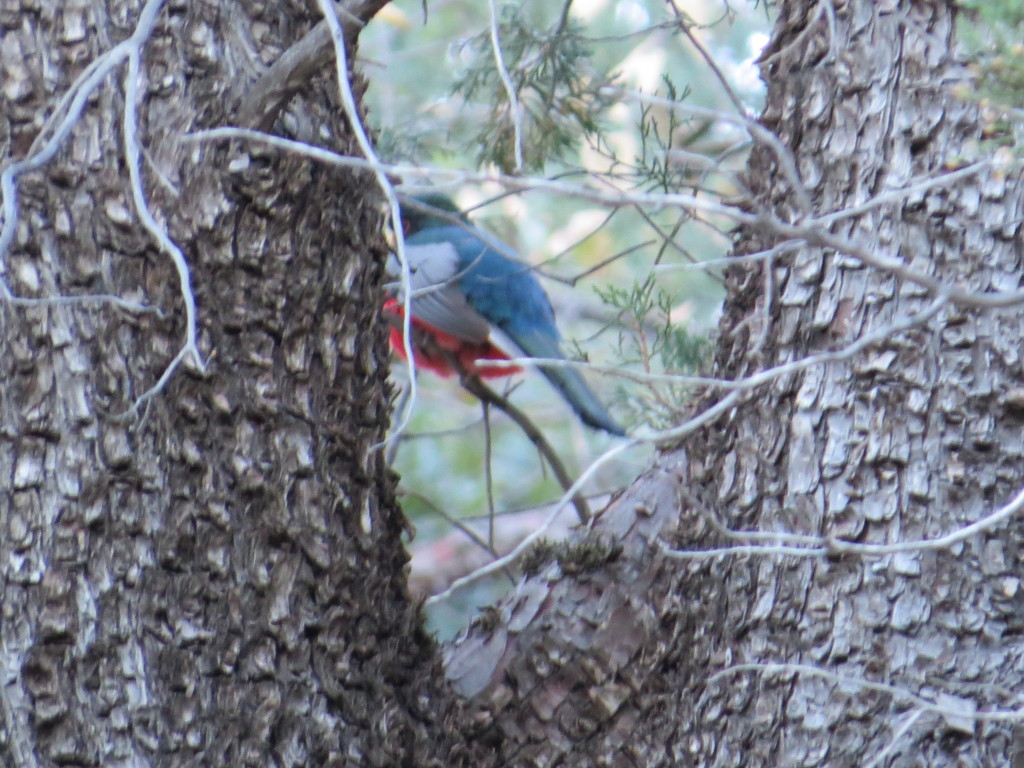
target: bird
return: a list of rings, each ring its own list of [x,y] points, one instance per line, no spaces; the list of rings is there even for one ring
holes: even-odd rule
[[[552,304],[529,266],[518,259],[513,248],[474,227],[448,196],[435,193],[416,197],[401,206],[406,258],[410,269],[412,346],[416,365],[446,378],[459,373],[453,361],[465,371],[483,378],[496,378],[520,372],[521,367],[488,365],[485,361],[518,358],[564,359]],[[585,425],[618,437],[626,434],[577,371],[569,366],[537,366]],[[400,293],[391,293],[383,306],[391,321],[390,345],[402,359],[406,358],[403,336],[404,301]],[[389,272],[398,274],[397,257],[389,260]]]

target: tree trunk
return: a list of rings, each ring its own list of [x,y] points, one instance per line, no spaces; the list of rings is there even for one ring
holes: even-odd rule
[[[187,259],[198,310],[198,340],[207,370],[188,359],[150,396],[187,336],[183,294],[174,261],[143,228],[129,188],[123,151],[126,65],[116,62],[50,163],[19,178],[14,242],[2,257],[3,280],[17,296],[44,299],[108,293],[145,304],[151,311],[131,312],[108,301],[0,302],[0,564],[2,575],[0,642],[0,764],[7,766],[92,765],[442,765],[464,753],[433,646],[406,591],[401,515],[380,446],[389,416],[388,354],[379,314],[383,258],[382,205],[370,177],[254,150],[183,142],[187,131],[232,123],[234,106],[264,67],[320,18],[305,2],[260,3],[168,2],[142,45],[139,116],[143,186],[152,210]],[[140,1],[26,3],[0,11],[3,91],[1,133],[5,157],[23,161],[59,99],[90,62],[130,36],[144,14]],[[307,86],[288,126],[346,153],[358,153],[339,103],[331,65]]]
[[[1014,706],[1021,681],[1020,535],[1005,522],[956,543],[880,555],[786,540],[790,550],[680,560],[661,555],[660,538],[683,550],[738,545],[719,526],[877,544],[933,539],[981,519],[1016,494],[1022,482],[1021,305],[986,313],[965,293],[1015,290],[1019,286],[1021,183],[990,171],[932,187],[916,184],[969,157],[980,134],[976,113],[948,93],[964,77],[953,53],[952,2],[784,2],[763,67],[769,89],[764,121],[791,154],[816,216],[847,210],[836,221],[811,220],[776,148],[758,146],[750,164],[751,209],[763,215],[739,234],[737,253],[754,252],[799,236],[805,246],[770,263],[731,269],[715,372],[730,379],[820,355],[737,395],[710,390],[696,407],[719,415],[669,450],[556,561],[536,563],[513,595],[446,652],[450,690],[406,588],[401,518],[380,450],[389,404],[384,329],[378,318],[383,253],[380,210],[370,178],[257,149],[184,143],[183,132],[224,124],[260,72],[318,19],[303,3],[168,3],[144,42],[139,113],[143,185],[154,215],[185,255],[198,308],[198,342],[206,367],[189,358],[161,382],[188,332],[179,268],[143,225],[124,170],[125,65],[114,66],[49,164],[19,177],[14,239],[0,257],[4,287],[31,299],[113,294],[152,308],[141,312],[110,301],[0,302],[0,610],[0,765],[700,765],[1006,765],[1017,750],[1010,725],[970,715]],[[7,158],[27,159],[48,115],[89,62],[132,34],[142,10],[138,2],[26,2],[0,8],[0,138]],[[278,128],[356,154],[328,66]],[[903,320],[934,306],[945,285],[961,288],[913,328]],[[853,354],[821,356],[871,338]],[[783,671],[740,665],[801,664]]]
[[[934,539],[980,520],[1015,497],[1022,485],[1021,302],[990,312],[972,292],[1015,291],[1020,284],[1021,179],[986,170],[954,183],[918,184],[970,160],[980,136],[976,110],[950,93],[966,77],[954,51],[953,2],[818,2],[780,2],[778,22],[761,66],[769,90],[762,123],[778,136],[812,203],[808,212],[775,147],[759,144],[747,173],[758,221],[741,229],[735,252],[754,253],[800,237],[799,251],[730,269],[715,375],[735,380],[781,365],[824,355],[748,390],[707,392],[696,412],[724,403],[720,417],[663,453],[652,470],[597,518],[585,542],[524,580],[494,621],[476,625],[448,653],[448,676],[493,720],[507,758],[515,765],[866,766],[1008,765],[1016,753],[1011,726],[973,713],[1014,708],[1022,680],[1020,525],[1003,523],[952,544],[872,555],[828,540],[875,544]],[[681,560],[660,555],[659,536],[683,551],[754,544],[771,551]],[[725,537],[721,525],[736,531],[806,534],[809,541]],[[825,355],[872,338],[853,354]],[[593,565],[594,547],[604,547],[606,565]]]

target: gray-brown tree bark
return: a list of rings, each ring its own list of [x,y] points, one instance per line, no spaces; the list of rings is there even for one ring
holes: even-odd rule
[[[696,413],[726,403],[723,415],[664,452],[654,468],[595,520],[590,538],[623,546],[607,566],[579,573],[553,563],[522,583],[495,622],[476,626],[448,656],[449,674],[506,736],[505,753],[514,765],[891,766],[1006,766],[1021,755],[1012,724],[970,715],[1018,708],[1023,673],[1020,610],[1021,534],[1015,518],[945,547],[913,546],[979,521],[1017,496],[1024,478],[1021,397],[1021,211],[1024,204],[1020,179],[987,169],[956,183],[920,184],[972,160],[980,137],[977,111],[951,94],[966,76],[955,52],[955,4],[945,1],[816,3],[792,0],[778,4],[779,17],[761,68],[769,90],[762,123],[780,138],[800,175],[796,185],[772,146],[757,145],[746,173],[758,221],[741,229],[735,253],[763,252],[793,237],[805,241],[795,253],[731,269],[714,373],[733,380],[818,355],[818,363],[769,378],[755,389],[708,391]],[[669,560],[660,553],[662,537],[683,551],[754,544],[771,553]],[[827,543],[832,538],[862,544],[910,544],[904,551],[875,555]],[[824,541],[806,542],[723,535],[722,525],[736,531],[804,534]],[[843,359],[819,357],[873,337],[877,340]],[[812,206],[801,207],[801,183]]]
[[[104,301],[35,304],[0,301],[0,667],[0,764],[7,766],[94,765],[440,765],[462,753],[434,648],[406,591],[402,518],[380,449],[389,415],[388,353],[378,311],[381,299],[383,206],[368,175],[331,169],[256,149],[185,143],[183,133],[234,122],[234,108],[265,67],[321,18],[307,3],[166,2],[142,45],[139,115],[143,184],[151,209],[189,261],[206,370],[187,360],[160,391],[140,403],[182,346],[186,331],[182,289],[172,259],[143,228],[130,191],[123,145],[126,64],[113,66],[52,162],[19,178],[16,235],[3,259],[3,279],[16,296],[32,298],[113,294],[148,306],[138,313]],[[0,120],[4,162],[27,159],[46,119],[86,66],[132,34],[144,11],[141,1],[6,3],[0,13],[3,99]],[[320,76],[308,82],[288,124],[339,151],[356,153],[328,56]]]
[[[862,765],[1006,765],[1016,751],[1010,723],[939,714],[928,702],[960,714],[1015,707],[1021,681],[1020,536],[1012,519],[952,545],[886,554],[753,554],[679,560],[661,554],[661,539],[682,550],[737,545],[717,526],[878,544],[933,539],[984,517],[1016,495],[1022,483],[1021,304],[992,312],[976,295],[1017,290],[1021,268],[1019,180],[986,170],[952,184],[914,185],[968,159],[980,134],[976,112],[949,93],[965,77],[954,52],[954,5],[944,1],[783,2],[763,71],[769,89],[764,121],[794,158],[810,210],[772,147],[757,147],[747,175],[760,221],[741,230],[736,252],[755,252],[796,236],[806,246],[769,264],[732,268],[715,373],[733,379],[877,338],[845,359],[824,358],[737,394],[709,390],[696,411],[725,402],[717,419],[686,436],[594,521],[580,546],[534,568],[515,593],[446,653],[445,670],[406,591],[401,516],[380,450],[390,398],[380,301],[382,208],[371,178],[244,146],[185,144],[183,132],[226,124],[259,74],[319,19],[307,3],[168,2],[143,46],[140,110],[143,183],[151,208],[188,259],[206,370],[190,360],[141,403],[181,347],[187,327],[178,270],[140,223],[125,171],[123,63],[98,88],[57,157],[19,179],[16,236],[0,262],[3,283],[21,298],[115,294],[153,309],[139,312],[107,301],[0,302],[0,763],[7,765]],[[89,61],[131,35],[143,5],[137,2],[38,4],[25,0],[0,7],[0,139],[6,163],[27,158],[47,116]],[[356,155],[331,68],[325,65],[277,128]],[[920,700],[814,674],[820,672],[899,687]],[[934,306],[934,313],[909,330],[892,326]],[[784,674],[740,664],[802,664]]]

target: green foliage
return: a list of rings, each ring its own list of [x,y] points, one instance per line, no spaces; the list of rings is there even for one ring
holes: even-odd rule
[[[567,544],[563,545],[558,555],[558,561],[562,570],[566,575],[579,574],[599,569],[609,563],[615,562],[624,550],[621,543],[608,537],[598,536],[591,536],[574,545]]]
[[[657,288],[653,280],[649,279],[626,290],[612,286],[598,292],[603,302],[617,311],[621,322],[617,351],[624,363],[648,374],[700,375],[710,364],[711,344],[706,337],[692,334],[672,320],[672,311],[676,301],[665,291]],[[620,389],[619,400],[629,411],[634,423],[643,422],[657,428],[665,428],[677,424],[691,396],[691,386],[666,378]]]
[[[606,77],[591,73],[590,52],[580,25],[564,14],[550,29],[537,28],[528,21],[519,6],[505,5],[498,25],[502,57],[518,101],[524,172],[541,170],[550,159],[560,158],[577,145],[582,137],[592,138],[600,132],[599,117],[609,102],[599,91],[608,82]],[[481,99],[490,105],[489,118],[483,121],[476,136],[479,163],[494,162],[503,172],[510,173],[515,169],[515,114],[507,88],[496,65],[490,30],[469,39],[466,45],[474,56],[465,74],[456,83],[454,89],[468,100]]]
[[[1024,25],[1024,7],[1016,0],[961,0],[960,4],[961,8],[975,15],[975,21],[985,26],[987,30],[1005,40],[1013,38],[1012,28]]]
[[[976,80],[971,88],[964,87],[959,95],[979,99],[982,103],[996,107],[998,112],[1011,112],[1019,121],[1024,103],[1024,5],[1018,0],[961,0],[960,6],[967,12],[961,25],[961,35],[972,61],[972,70]],[[1010,143],[1010,127],[1001,117],[993,115],[986,132],[989,138],[1003,144]]]
[[[518,101],[523,132],[524,170],[572,185],[618,193],[674,193],[698,189],[700,195],[733,196],[744,156],[742,133],[642,98],[653,91],[665,99],[732,112],[732,99],[684,34],[674,8],[660,0],[601,0],[552,3],[524,0],[499,11],[500,51]],[[479,225],[514,246],[528,263],[541,265],[564,338],[581,340],[573,356],[638,374],[686,374],[705,370],[711,344],[682,325],[705,327],[723,291],[714,273],[671,269],[685,260],[716,259],[730,247],[729,222],[713,215],[695,216],[672,206],[623,205],[602,210],[586,199],[551,191],[531,191],[508,198],[501,184],[454,183],[447,172],[434,179],[409,177],[409,184],[444,183],[464,209],[476,208],[471,217]],[[431,0],[426,17],[418,0],[392,0],[390,21],[380,16],[360,35],[360,55],[372,83],[366,103],[382,155],[389,160],[466,172],[480,162],[507,170],[514,168],[514,132],[509,96],[495,63],[488,4]],[[417,568],[444,570],[468,555],[448,548],[453,519],[476,521],[494,505],[498,543],[563,492],[517,427],[494,411],[485,431],[479,404],[450,380],[420,375],[415,413],[395,458],[404,489],[403,504],[419,530],[412,547],[443,561],[418,558]],[[742,4],[714,0],[701,4],[678,4],[739,97],[755,112],[763,94],[752,61],[759,40],[766,39],[764,0]],[[609,437],[582,427],[541,376],[530,373],[496,385],[514,387],[513,400],[539,425],[573,475],[609,445]],[[596,375],[588,379],[621,421],[665,427],[680,423],[693,389],[670,379],[653,383]],[[506,581],[499,577],[472,584],[430,608],[431,628],[448,637],[464,623],[466,615],[504,590]],[[615,557],[615,552],[593,543],[577,549],[542,541],[518,562],[525,573],[557,564],[570,573]],[[601,467],[587,482],[586,493],[599,493],[629,483],[653,446],[644,445]],[[585,298],[593,284],[613,284],[606,297],[614,312]],[[444,536],[436,553],[427,543]]]
[[[678,111],[668,110],[663,117],[660,110],[651,103],[641,104],[638,128],[638,136],[640,140],[640,150],[635,162],[637,180],[652,191],[675,192],[687,185],[688,177],[683,167],[670,161],[670,152],[678,147],[681,131],[694,125],[693,121],[680,119]],[[679,91],[667,74],[662,77],[665,88],[664,98],[672,102],[683,101],[691,94],[689,88]],[[706,122],[689,133],[691,141],[706,131],[708,126]]]
[[[540,539],[520,558],[520,568],[525,575],[532,576],[538,574],[552,561],[557,561],[563,573],[567,575],[584,573],[588,571],[596,570],[618,559],[622,551],[621,543],[603,536],[591,536],[573,545],[564,541],[554,542],[547,539]]]
[[[407,130],[401,130],[391,126],[385,126],[377,129],[375,139],[375,147],[378,154],[384,162],[397,164],[415,162],[429,153],[430,147],[428,139],[425,134]]]
[[[541,538],[532,545],[520,558],[519,565],[522,572],[528,576],[536,575],[551,562],[556,559],[561,545],[546,538]]]

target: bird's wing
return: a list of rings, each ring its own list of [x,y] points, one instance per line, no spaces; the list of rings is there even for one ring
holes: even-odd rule
[[[468,342],[479,343],[487,341],[490,335],[491,327],[487,320],[470,306],[459,283],[459,255],[454,245],[447,242],[425,244],[406,244],[405,251],[410,266],[413,316],[445,333]]]

